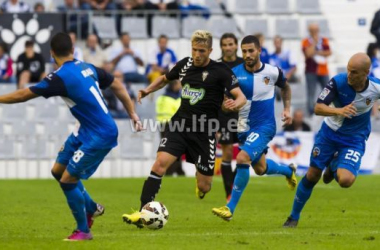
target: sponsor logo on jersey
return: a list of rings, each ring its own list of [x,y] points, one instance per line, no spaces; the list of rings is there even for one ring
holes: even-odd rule
[[[366,104],[367,106],[371,104],[372,100],[370,97],[367,97],[366,100]]]
[[[234,85],[238,83],[239,82],[235,75],[231,75],[232,81],[231,85]]]
[[[330,93],[330,90],[328,88],[324,88],[320,94],[319,97],[320,100],[325,100],[326,96]]]
[[[209,72],[207,71],[203,71],[202,74],[202,79],[204,82],[209,74]]]
[[[189,84],[185,84],[182,90],[182,98],[185,99],[189,99],[190,104],[193,105],[197,103],[201,100],[202,100],[205,94],[205,90],[202,88],[198,89],[192,88],[191,89]]]
[[[313,157],[316,157],[320,155],[320,149],[318,147],[314,147],[313,152],[312,150]]]
[[[270,77],[266,76],[263,78],[264,83],[267,85],[270,83]]]

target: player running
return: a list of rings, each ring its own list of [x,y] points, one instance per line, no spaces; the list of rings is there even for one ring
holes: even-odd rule
[[[236,100],[229,99],[223,104],[231,110],[237,111],[246,103],[246,99],[239,87],[238,82],[234,74],[225,64],[216,62],[208,58],[212,50],[212,34],[206,31],[198,30],[193,33],[191,40],[192,50],[192,57],[187,57],[178,62],[170,72],[157,78],[152,84],[138,94],[139,101],[151,93],[163,87],[168,80],[179,79],[183,86],[182,90],[181,105],[178,111],[172,118],[170,124],[184,124],[182,130],[177,127],[170,127],[161,141],[158,150],[156,160],[152,167],[151,172],[142,189],[140,210],[147,203],[154,200],[161,186],[161,180],[167,169],[180,156],[185,153],[187,161],[196,164],[196,194],[201,199],[210,191],[214,169],[216,143],[215,142],[215,130],[209,125],[209,121],[215,120],[224,98],[224,92],[226,88]],[[132,214],[124,214],[123,219],[127,223],[142,227],[141,215],[139,211]]]
[[[117,143],[118,129],[102,97],[100,90],[110,87],[123,105],[136,125],[137,130],[141,130],[141,124],[128,94],[122,83],[101,69],[74,59],[73,54],[73,45],[69,36],[64,33],[58,33],[51,39],[51,54],[57,64],[59,69],[48,75],[38,84],[29,88],[18,90],[14,92],[0,97],[0,103],[20,103],[41,96],[48,98],[54,96],[61,96],[68,106],[72,114],[80,123],[79,130],[70,135],[59,153],[52,170],[52,175],[60,184],[77,224],[77,229],[65,240],[72,241],[90,240],[93,238],[90,230],[94,217],[104,214],[104,207],[94,202],[82,184],[81,179],[88,179],[96,170],[104,158]]]
[[[315,143],[310,158],[310,167],[298,186],[291,213],[283,227],[296,227],[300,218],[301,211],[311,195],[313,189],[321,177],[324,169],[323,182],[328,185],[334,178],[342,188],[348,188],[354,183],[360,167],[362,157],[365,151],[365,142],[368,138],[371,131],[370,115],[372,107],[376,101],[380,98],[380,80],[376,78],[368,76],[371,65],[371,60],[365,53],[357,53],[350,58],[347,67],[347,73],[339,74],[332,78],[320,94],[314,109],[316,115],[326,116],[318,133],[315,139]]]
[[[237,130],[236,126],[238,118],[238,112],[224,112],[221,108],[218,115],[220,124],[220,130],[219,128],[220,136],[218,142],[221,146],[222,151],[222,155],[221,172],[223,180],[227,200],[229,200],[231,195],[234,178],[234,173],[233,173],[231,164],[233,157],[233,144],[238,142],[237,134]],[[222,57],[218,61],[225,63],[228,67],[232,68],[244,62],[243,58],[237,56],[238,45],[238,41],[235,35],[231,33],[226,33],[221,36],[220,42],[220,47],[222,51]]]
[[[293,191],[297,184],[297,180],[295,176],[295,165],[283,166],[265,157],[268,148],[267,146],[274,136],[276,132],[276,123],[274,114],[275,88],[277,86],[281,88],[281,93],[284,106],[284,110],[282,114],[282,119],[285,126],[292,123],[292,119],[290,115],[290,109],[291,89],[279,68],[261,62],[260,57],[261,49],[259,41],[255,36],[246,36],[241,43],[241,49],[245,63],[232,68],[239,81],[240,86],[248,101],[244,107],[239,111],[238,134],[241,150],[237,157],[237,171],[233,187],[231,198],[227,205],[219,208],[213,208],[212,212],[216,215],[227,221],[231,220],[236,207],[243,192],[249,181],[249,168],[251,165],[257,175],[269,175],[278,174],[285,175],[289,188]]]

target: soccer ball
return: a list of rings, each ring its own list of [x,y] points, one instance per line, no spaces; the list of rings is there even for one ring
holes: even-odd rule
[[[169,213],[166,207],[162,203],[155,201],[147,203],[142,209],[141,212],[141,218],[144,226],[150,229],[161,229],[167,222],[169,217]]]

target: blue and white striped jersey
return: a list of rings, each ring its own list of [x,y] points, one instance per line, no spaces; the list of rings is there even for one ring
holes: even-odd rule
[[[329,116],[324,118],[324,123],[330,128],[341,136],[345,137],[349,137],[352,139],[367,139],[371,131],[371,125],[370,118],[371,110],[374,104],[380,97],[380,80],[373,77],[368,77],[366,84],[366,88],[362,92],[357,92],[348,84],[347,73],[342,73],[333,77],[322,91],[317,101],[319,103],[323,103],[330,106],[339,108],[350,104],[353,102],[355,107],[357,108],[357,115],[351,118],[346,118],[342,116]]]
[[[286,80],[283,75],[282,71],[278,68],[267,64],[262,64],[261,68],[253,73],[246,70],[244,63],[237,66],[232,69],[238,79],[240,88],[247,98],[247,102],[239,112],[238,128],[238,132],[242,132],[247,131],[253,128],[262,127],[266,127],[273,130],[275,133],[276,125],[274,112],[275,90],[276,85],[281,88],[285,86]]]

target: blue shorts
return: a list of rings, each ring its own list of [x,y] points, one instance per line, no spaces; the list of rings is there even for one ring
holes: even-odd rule
[[[246,151],[250,157],[251,163],[253,165],[255,165],[260,159],[262,155],[267,153],[268,147],[269,142],[273,139],[275,133],[272,131],[267,131],[264,129],[252,129],[248,131],[243,133],[239,133],[238,136],[240,143],[239,149]]]
[[[331,170],[335,172],[339,168],[348,169],[353,175],[357,176],[361,163],[362,156],[364,155],[365,149],[365,140],[350,140],[350,138],[344,137],[338,135],[331,129],[325,124],[323,124],[321,129],[316,136],[314,145],[311,153],[310,160],[310,166],[323,170],[330,165]]]
[[[100,164],[108,153],[110,152],[111,148],[107,149],[95,149],[88,146],[82,144],[78,139],[78,138],[71,134],[66,141],[59,152],[57,157],[56,162],[67,166],[67,170],[71,175],[76,177],[80,179],[88,179],[97,169]]]

